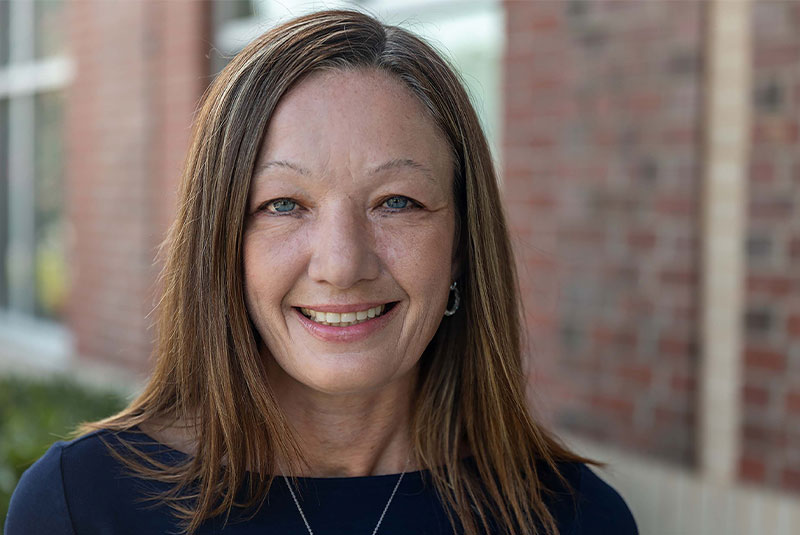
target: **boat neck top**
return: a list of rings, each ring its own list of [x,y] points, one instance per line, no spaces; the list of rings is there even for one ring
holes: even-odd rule
[[[107,448],[124,448],[121,439],[163,463],[179,463],[189,456],[160,442],[136,429],[123,432],[97,431],[70,441],[58,441],[25,472],[13,494],[5,524],[5,535],[44,533],[51,535],[126,535],[182,533],[180,523],[167,506],[146,498],[169,488],[168,484],[133,475]],[[371,535],[400,476],[400,474],[354,477],[298,477],[296,495],[314,535]],[[552,472],[540,470],[543,485],[554,492],[544,494],[545,503],[556,521],[560,535],[638,535],[632,514],[620,495],[583,463],[561,463],[557,466],[573,490],[566,489]],[[460,528],[451,525],[427,469],[405,473],[378,531],[379,535],[427,534],[431,535],[460,534]],[[206,520],[195,533],[237,535],[260,534],[305,535],[308,531],[286,484],[276,477],[263,503],[257,509],[235,510],[226,519],[224,515]]]

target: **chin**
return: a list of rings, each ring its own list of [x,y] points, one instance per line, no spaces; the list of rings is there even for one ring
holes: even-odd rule
[[[322,368],[312,373],[306,373],[301,377],[295,377],[294,379],[307,387],[320,393],[336,395],[363,393],[375,390],[391,382],[393,378],[385,375],[385,369],[383,374],[369,373],[362,369],[350,371],[339,368],[334,370]]]
[[[340,395],[363,393],[368,393],[379,389],[395,381],[400,377],[406,377],[407,373],[388,365],[375,362],[365,363],[352,362],[346,363],[339,358],[332,362],[316,362],[312,364],[298,362],[291,366],[284,367],[277,363],[279,370],[275,370],[278,376],[289,382],[323,394]]]

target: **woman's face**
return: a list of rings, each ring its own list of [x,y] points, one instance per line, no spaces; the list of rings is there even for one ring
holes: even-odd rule
[[[244,238],[244,271],[246,307],[269,352],[271,381],[287,381],[327,393],[367,392],[409,375],[441,322],[453,276],[453,250],[455,211],[452,190],[453,171],[449,146],[409,90],[388,75],[378,72],[317,72],[284,96],[272,117],[251,184]]]

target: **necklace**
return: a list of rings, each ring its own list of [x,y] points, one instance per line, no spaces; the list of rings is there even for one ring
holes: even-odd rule
[[[388,500],[372,533],[372,535],[376,535],[387,511],[395,495],[406,472],[410,458],[409,456],[403,471],[400,475]],[[309,535],[314,535],[314,534],[307,519],[296,495],[286,476],[282,476],[283,479],[291,495],[301,517],[308,531]]]

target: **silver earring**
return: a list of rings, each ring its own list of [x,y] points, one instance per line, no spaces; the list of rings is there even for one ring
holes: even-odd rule
[[[452,307],[445,309],[444,315],[449,317],[456,313],[459,307],[460,303],[460,295],[459,291],[457,287],[457,283],[454,281],[450,287],[450,291],[454,293],[453,303]]]

